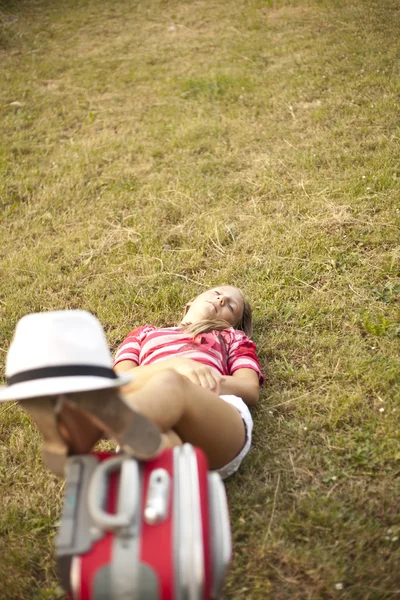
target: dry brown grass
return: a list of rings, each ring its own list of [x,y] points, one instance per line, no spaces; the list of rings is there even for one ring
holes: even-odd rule
[[[244,288],[254,307],[256,339],[266,377],[262,400],[255,410],[255,444],[242,470],[227,485],[231,508],[235,556],[223,596],[232,599],[316,599],[387,600],[400,596],[398,575],[400,524],[398,513],[399,481],[399,242],[398,3],[394,0],[356,2],[232,0],[226,2],[184,1],[50,3],[46,0],[0,3],[1,111],[3,139],[0,149],[1,238],[0,353],[4,359],[17,320],[27,312],[60,308],[84,308],[96,314],[103,324],[113,351],[132,325],[173,323],[188,297],[217,282],[231,282]],[[52,544],[63,487],[43,468],[39,454],[40,439],[29,420],[13,405],[0,406],[1,538],[0,597],[9,600],[62,598],[55,576]]]

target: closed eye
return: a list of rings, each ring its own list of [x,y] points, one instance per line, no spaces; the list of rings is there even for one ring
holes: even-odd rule
[[[234,311],[234,309],[232,305],[230,304],[228,304],[228,306],[231,312],[233,313]],[[220,295],[220,292],[216,290],[214,290],[214,294],[215,293],[218,295]]]

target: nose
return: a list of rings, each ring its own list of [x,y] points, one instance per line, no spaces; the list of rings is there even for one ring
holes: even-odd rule
[[[224,295],[223,294],[219,294],[217,299],[221,306],[224,306],[225,302],[226,304],[226,299]]]

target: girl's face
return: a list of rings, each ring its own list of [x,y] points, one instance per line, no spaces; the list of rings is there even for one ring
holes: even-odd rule
[[[222,285],[211,289],[199,295],[187,305],[187,311],[184,318],[184,323],[195,323],[204,320],[223,319],[233,326],[237,325],[240,321],[243,315],[244,303],[242,292],[236,287]]]

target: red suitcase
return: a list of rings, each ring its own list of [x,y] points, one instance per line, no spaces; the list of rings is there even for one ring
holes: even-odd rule
[[[228,509],[224,485],[218,474],[209,472],[206,457],[200,449],[185,445],[164,451],[156,460],[139,462],[122,454],[96,454],[71,457],[67,466],[64,508],[56,543],[57,562],[60,579],[71,600],[207,600],[218,597],[231,556],[231,541]]]

